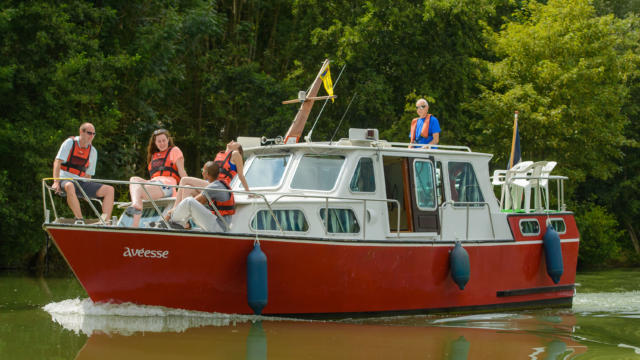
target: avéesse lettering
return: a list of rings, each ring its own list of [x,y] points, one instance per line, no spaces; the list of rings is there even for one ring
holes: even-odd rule
[[[167,259],[169,254],[169,250],[161,250],[143,249],[145,248],[140,249],[136,249],[130,248],[125,246],[125,250],[123,254],[124,257],[131,257],[150,258]]]

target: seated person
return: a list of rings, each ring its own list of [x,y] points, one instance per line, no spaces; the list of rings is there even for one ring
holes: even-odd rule
[[[135,176],[130,178],[130,182],[145,183],[153,183],[161,185],[177,185],[181,178],[187,176],[184,166],[184,159],[182,151],[175,145],[169,131],[165,129],[159,129],[154,131],[149,141],[147,149],[147,154],[148,168],[151,180],[146,180],[140,177]],[[138,227],[140,222],[143,206],[143,199],[148,199],[147,193],[152,199],[156,200],[165,197],[169,197],[173,196],[174,192],[173,188],[169,186],[145,186],[146,191],[138,184],[130,184],[131,206],[126,209],[126,213],[133,217],[132,227]]]
[[[61,178],[71,178],[77,180],[77,184],[84,190],[88,197],[97,197],[103,199],[101,220],[110,224],[114,198],[114,187],[96,182],[86,182],[81,179],[90,179],[95,173],[98,152],[91,144],[96,134],[95,128],[92,123],[84,122],[79,129],[79,136],[67,138],[60,147],[53,164],[53,175],[55,179],[52,185],[53,190],[57,193],[65,196],[68,204],[74,215],[77,224],[84,224],[82,212],[78,197],[84,195],[71,180],[57,180]]]
[[[233,193],[225,191],[215,191],[218,190],[230,190],[230,188],[225,182],[218,180],[219,172],[219,167],[214,161],[208,161],[203,167],[202,174],[207,183],[206,190],[198,194],[194,197],[190,196],[185,197],[186,193],[194,189],[180,189],[176,197],[177,206],[167,212],[165,218],[173,228],[186,228],[189,220],[193,220],[195,224],[206,231],[212,232],[229,231],[225,223],[230,225],[232,216],[235,212],[235,202]],[[225,220],[220,219],[208,200],[206,194]],[[165,227],[164,222],[159,222],[158,227]]]

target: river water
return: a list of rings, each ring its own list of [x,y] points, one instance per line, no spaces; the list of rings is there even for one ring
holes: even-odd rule
[[[311,321],[191,312],[146,306],[93,304],[74,278],[36,278],[13,273],[0,273],[0,359],[330,359],[640,359],[640,269],[582,273],[577,276],[578,286],[573,308],[470,315],[431,315],[333,321]]]

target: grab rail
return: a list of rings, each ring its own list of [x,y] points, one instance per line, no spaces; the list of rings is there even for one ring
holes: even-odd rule
[[[247,194],[257,197],[262,198],[275,222],[283,233],[285,233],[273,211],[271,206],[264,195],[259,193],[236,190],[215,189],[191,186],[170,185],[144,182],[123,181],[119,180],[93,179],[82,179],[82,181],[118,185],[129,185],[134,184],[141,185],[158,216],[159,216],[169,229],[169,225],[162,215],[160,209],[156,203],[156,200],[151,197],[145,186],[156,186],[176,188],[176,189],[183,188],[220,192],[225,192]],[[47,185],[46,181],[59,180],[67,180],[72,181],[81,192],[84,199],[86,199],[102,225],[107,225],[100,216],[100,214],[91,202],[89,197],[79,185],[76,178],[44,178],[42,181],[43,203],[45,222],[49,223],[46,196],[46,190],[48,192],[55,218],[57,220],[58,216],[53,197],[51,193],[52,189]],[[229,225],[224,219],[208,194],[204,191],[203,192],[209,203],[228,229]]]
[[[352,202],[356,202],[363,201],[363,225],[364,223],[363,232],[363,240],[366,239],[366,226],[367,222],[366,220],[367,212],[366,205],[367,201],[374,201],[390,203],[395,203],[398,207],[399,210],[397,215],[396,232],[396,236],[399,237],[400,229],[400,204],[398,200],[394,199],[377,199],[355,198],[350,198],[335,196],[309,195],[297,194],[280,194],[269,204],[272,205],[284,198],[292,198],[296,197],[301,198],[316,198],[325,200],[325,212],[326,216],[325,225],[325,235],[328,235],[329,212],[328,209],[329,199],[336,200],[340,200]]]
[[[443,202],[440,208],[443,209],[448,205],[455,207],[455,206],[459,205],[466,206],[466,240],[469,241],[469,217],[470,219],[469,211],[471,205],[481,205],[486,208],[488,213],[492,232],[493,238],[496,241],[496,237],[494,227],[492,214],[490,210],[490,204],[487,202],[455,202],[451,200]],[[441,212],[440,217],[443,222],[444,217]],[[445,228],[442,226],[443,230]]]
[[[378,199],[350,198],[334,196],[311,195],[295,194],[281,194],[270,201],[266,197],[270,195],[274,195],[274,193],[260,193],[248,191],[221,189],[215,189],[192,186],[169,185],[154,183],[116,180],[96,179],[81,179],[81,181],[92,182],[114,185],[129,185],[133,184],[140,185],[144,191],[155,212],[169,229],[170,227],[168,223],[162,215],[162,212],[156,202],[161,199],[152,199],[145,186],[156,186],[169,187],[178,189],[183,188],[201,190],[203,194],[216,214],[223,222],[227,229],[229,229],[229,225],[223,217],[207,192],[210,191],[250,195],[254,198],[260,198],[265,205],[271,217],[275,222],[280,233],[284,234],[285,232],[273,210],[273,205],[285,198],[316,198],[325,200],[325,212],[326,216],[324,230],[326,235],[328,234],[329,214],[329,200],[338,200],[352,202],[362,202],[363,206],[362,220],[363,224],[362,238],[366,240],[367,214],[367,202],[382,202],[395,204],[399,210],[396,217],[396,236],[399,237],[400,231],[400,221],[401,209],[399,201],[395,199]],[[52,188],[47,185],[47,181],[60,180],[68,180],[73,182],[80,191],[83,199],[87,200],[92,210],[102,225],[106,226],[106,224],[84,190],[79,186],[78,179],[70,178],[44,178],[42,181],[43,203],[43,208],[45,216],[45,224],[50,221],[48,214],[49,212],[47,204],[47,192],[56,221],[58,219],[58,215],[52,193]],[[249,228],[260,234],[258,229]]]

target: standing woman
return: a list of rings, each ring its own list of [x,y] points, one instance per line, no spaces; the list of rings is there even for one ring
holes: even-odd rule
[[[169,131],[165,129],[159,129],[154,131],[148,145],[147,152],[148,169],[150,180],[146,180],[136,176],[130,178],[130,182],[141,182],[154,183],[164,185],[177,185],[182,177],[186,177],[187,174],[184,168],[184,159],[182,151],[175,145]],[[135,184],[130,184],[130,194],[132,202],[131,206],[126,209],[126,213],[134,218],[132,226],[136,227],[139,226],[143,206],[142,203],[143,199],[148,199],[147,195],[141,185]],[[145,186],[145,188],[153,200],[173,196],[174,192],[174,188],[167,186],[153,186]]]

